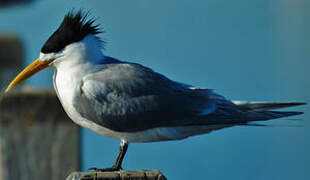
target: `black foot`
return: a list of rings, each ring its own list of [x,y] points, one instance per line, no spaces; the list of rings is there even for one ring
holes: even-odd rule
[[[88,169],[91,170],[98,172],[108,172],[119,171],[123,169],[121,167],[111,166],[113,167],[106,168],[102,168],[98,169],[100,168],[96,168],[94,167]]]

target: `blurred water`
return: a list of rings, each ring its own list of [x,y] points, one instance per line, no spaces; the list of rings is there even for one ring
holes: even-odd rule
[[[90,1],[72,0],[64,1],[56,0],[52,1],[42,0],[27,6],[21,6],[0,10],[0,32],[15,32],[23,39],[26,49],[26,65],[38,56],[42,44],[59,24],[64,14],[73,8],[81,8],[90,9],[92,15],[98,17],[98,21],[107,33],[100,35],[107,42],[105,54],[121,59],[144,64],[173,79],[198,86],[211,88],[231,99],[281,101],[309,101],[310,84],[308,79],[310,63],[308,59],[306,30],[309,24],[306,20],[305,4],[302,0],[290,1],[277,0],[273,1],[263,0],[244,1],[246,0],[226,1],[222,0],[194,1],[185,0],[157,1],[133,0],[129,1]],[[138,144],[131,144],[124,162],[125,169],[159,169],[170,179],[199,179],[203,178],[217,179],[310,179],[309,167],[310,163],[309,148],[309,107],[305,106],[291,109],[306,112],[306,115],[295,117],[304,121],[286,121],[281,119],[266,123],[276,125],[269,127],[236,127],[217,131],[207,135],[197,136],[180,141]],[[118,141],[100,136],[83,128],[82,147],[83,170],[93,166],[104,167],[112,164],[118,151]],[[52,70],[40,73],[27,82],[35,86],[52,87],[51,78]],[[278,125],[302,125],[302,127],[278,127]]]

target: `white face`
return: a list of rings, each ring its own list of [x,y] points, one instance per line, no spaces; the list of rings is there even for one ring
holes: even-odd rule
[[[92,35],[88,35],[82,40],[78,42],[72,43],[68,45],[64,48],[58,52],[45,54],[41,52],[40,55],[40,61],[46,61],[53,60],[53,61],[50,65],[54,67],[56,67],[60,64],[69,64],[71,65],[89,62],[96,64],[104,59],[104,56],[101,50],[102,46],[100,42],[96,36]]]

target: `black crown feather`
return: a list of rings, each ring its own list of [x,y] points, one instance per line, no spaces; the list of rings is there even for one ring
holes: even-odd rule
[[[72,12],[72,11],[65,15],[65,16],[61,24],[58,28],[48,39],[43,46],[41,50],[42,53],[46,53],[57,52],[63,49],[65,46],[74,42],[77,42],[83,39],[88,35],[101,33],[101,32],[98,27],[98,25],[93,25],[94,21],[94,19],[86,20],[88,13],[83,13],[81,10],[76,13]]]

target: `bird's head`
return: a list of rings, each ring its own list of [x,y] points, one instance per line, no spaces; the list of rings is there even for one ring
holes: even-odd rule
[[[102,46],[101,41],[96,35],[102,32],[98,29],[98,25],[94,25],[94,19],[87,20],[87,12],[86,14],[81,11],[76,12],[78,13],[70,12],[66,14],[61,24],[56,31],[52,34],[41,48],[41,52],[39,58],[32,63],[16,76],[12,82],[11,82],[5,92],[10,91],[10,90],[25,80],[29,78],[38,72],[46,68],[51,66],[55,67],[63,62],[78,63],[82,63],[79,61],[84,61],[86,60],[93,61],[97,58],[102,58],[103,55],[101,51]]]

